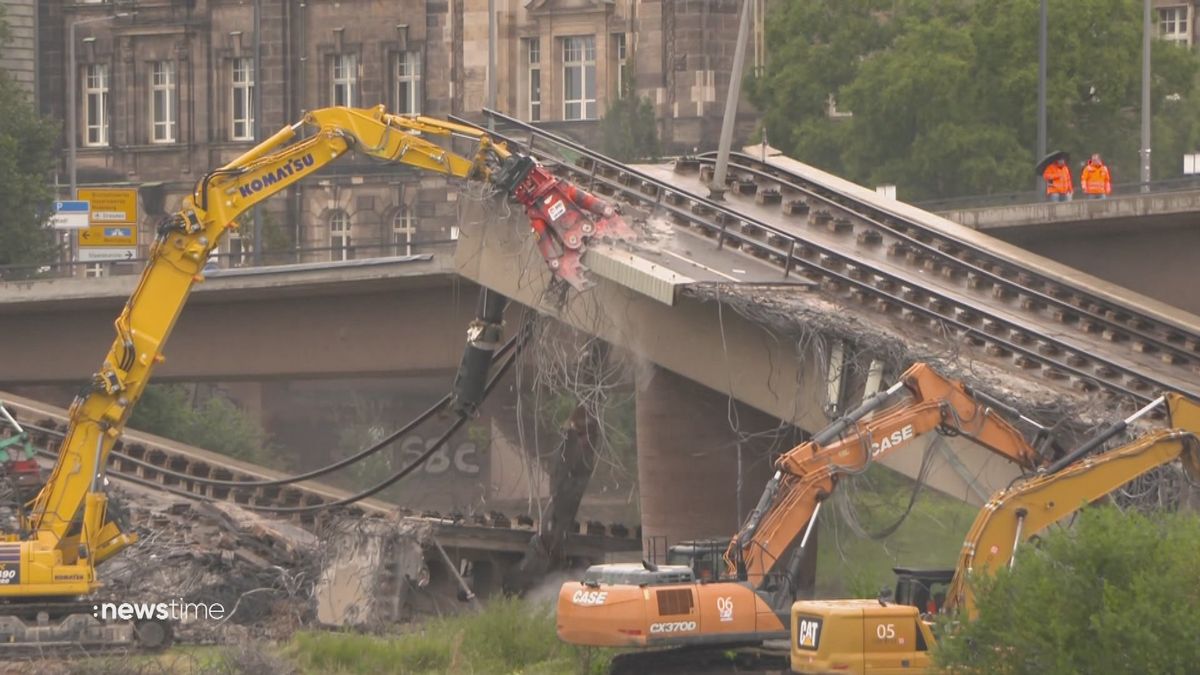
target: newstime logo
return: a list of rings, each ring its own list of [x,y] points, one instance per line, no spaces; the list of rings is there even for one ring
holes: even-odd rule
[[[178,621],[203,620],[220,620],[224,618],[226,610],[221,603],[202,603],[186,602],[181,598],[165,602],[152,603],[132,602],[110,602],[93,605],[93,617],[103,620],[165,620]]]

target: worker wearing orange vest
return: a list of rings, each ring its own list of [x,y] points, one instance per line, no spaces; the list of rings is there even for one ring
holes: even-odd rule
[[[1081,173],[1081,187],[1088,199],[1105,199],[1111,192],[1111,179],[1108,167],[1103,163],[1099,154],[1093,154]]]
[[[1073,182],[1070,168],[1068,166],[1065,158],[1059,157],[1055,162],[1046,167],[1043,173],[1043,177],[1046,183],[1046,193],[1049,201],[1070,201],[1073,194]]]

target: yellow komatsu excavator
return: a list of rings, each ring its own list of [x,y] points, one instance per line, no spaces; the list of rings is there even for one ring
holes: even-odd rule
[[[915,364],[891,388],[874,395],[807,442],[781,456],[755,510],[729,544],[724,557],[724,573],[711,578],[696,565],[613,564],[592,566],[580,580],[563,584],[557,602],[557,633],[562,640],[579,645],[648,647],[729,645],[787,637],[790,604],[796,597],[796,581],[806,545],[822,501],[834,491],[841,476],[866,470],[867,466],[932,431],[967,438],[1032,473],[1043,462],[1042,453],[996,410],[1035,427],[1040,438],[1047,430],[1007,406],[944,377],[925,364]],[[686,555],[676,547],[676,560]]]
[[[1200,405],[1177,394],[1169,394],[1038,473],[994,495],[981,510],[967,536],[956,568],[947,576],[903,571],[897,586],[897,602],[891,604],[880,599],[798,601],[791,607],[791,670],[798,673],[866,673],[878,675],[927,671],[931,664],[930,652],[937,646],[930,614],[937,612],[955,613],[961,620],[970,620],[976,613],[969,580],[1012,564],[1017,546],[1130,481],[1154,469],[1178,461],[1192,478],[1200,478]],[[1092,456],[1088,455],[1153,406],[1165,401],[1168,407],[1170,428],[1155,431],[1114,449]],[[945,582],[944,598],[936,585]]]
[[[135,535],[122,531],[107,509],[104,474],[107,458],[157,364],[164,360],[164,346],[193,286],[203,280],[202,270],[210,254],[240,213],[349,153],[452,177],[486,182],[501,196],[522,204],[537,236],[537,245],[554,276],[579,289],[589,285],[580,259],[586,242],[594,236],[629,238],[633,234],[613,206],[554,176],[531,157],[516,154],[478,129],[427,117],[391,115],[380,106],[372,109],[330,108],[313,111],[234,160],[204,176],[178,212],[160,227],[138,284],[115,322],[116,339],[86,392],[77,397],[70,408],[70,421],[51,475],[14,532],[0,533],[0,643],[58,642],[111,644],[115,630],[94,620],[90,601],[76,606],[65,600],[88,596],[101,586],[95,567],[135,541]],[[474,155],[465,158],[429,139],[464,138],[474,143]],[[162,626],[129,626],[146,643],[163,640]]]

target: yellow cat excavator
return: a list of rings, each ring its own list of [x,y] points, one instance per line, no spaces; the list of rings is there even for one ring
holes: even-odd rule
[[[499,196],[522,204],[537,238],[537,246],[555,277],[580,290],[589,285],[581,257],[589,238],[629,239],[634,235],[613,206],[552,175],[533,158],[512,152],[477,129],[428,117],[391,115],[382,106],[370,109],[330,108],[311,111],[298,123],[286,127],[230,163],[205,175],[177,213],[160,227],[137,286],[115,322],[116,339],[86,392],[77,397],[70,408],[70,421],[52,473],[27,512],[20,513],[18,529],[0,535],[0,643],[59,642],[106,645],[134,637],[151,646],[169,639],[169,629],[150,621],[122,626],[96,621],[91,602],[71,602],[100,588],[95,567],[133,542],[136,536],[122,531],[107,509],[104,474],[107,458],[157,364],[163,361],[165,344],[193,286],[203,280],[202,267],[239,214],[348,153],[491,185]],[[466,158],[430,140],[469,139],[474,145],[474,154]]]
[[[867,466],[932,431],[957,436],[975,442],[1031,473],[1044,462],[1038,438],[1047,438],[1045,428],[1003,404],[939,374],[921,362],[909,368],[891,388],[874,395],[808,441],[781,456],[759,502],[725,552],[723,573],[706,579],[710,564],[699,574],[697,561],[684,560],[695,547],[674,547],[667,558],[693,564],[608,564],[589,567],[581,580],[563,584],[557,602],[557,633],[562,640],[579,645],[643,647],[731,645],[787,637],[790,609],[805,548],[822,501],[834,491],[841,476],[865,471]],[[998,411],[1037,429],[1034,445]]]
[[[931,664],[930,652],[937,644],[930,613],[951,612],[968,621],[977,614],[969,582],[971,577],[989,573],[1003,566],[1011,566],[1016,547],[1073,513],[1145,473],[1178,460],[1190,477],[1200,480],[1200,405],[1172,392],[1035,475],[995,494],[979,513],[966,539],[956,568],[946,575],[902,570],[897,586],[897,602],[889,603],[880,599],[798,601],[791,606],[791,670],[798,673],[862,673],[876,675],[927,671]],[[1166,401],[1170,428],[1155,431],[1122,446],[1096,455],[1088,455],[1142,414]]]

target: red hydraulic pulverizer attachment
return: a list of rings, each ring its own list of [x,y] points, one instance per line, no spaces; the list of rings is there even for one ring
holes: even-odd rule
[[[537,247],[554,274],[579,291],[594,285],[586,276],[586,267],[580,262],[587,242],[596,239],[633,240],[637,235],[613,205],[554,175],[530,157],[521,155],[512,155],[495,175],[494,182],[525,207],[526,214],[537,237]]]

